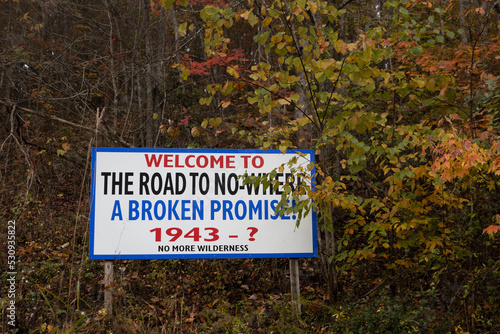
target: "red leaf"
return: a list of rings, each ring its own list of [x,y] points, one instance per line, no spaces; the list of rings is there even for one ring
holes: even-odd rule
[[[183,119],[178,122],[178,125],[181,126],[187,125],[191,116],[185,116]]]

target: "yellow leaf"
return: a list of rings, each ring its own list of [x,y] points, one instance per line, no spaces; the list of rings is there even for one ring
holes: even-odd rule
[[[191,129],[191,133],[192,137],[196,138],[197,137],[201,136],[202,130],[198,127],[194,127]]]
[[[178,31],[180,36],[183,37],[186,35],[187,27],[187,22],[183,22],[183,23],[179,25]]]
[[[175,1],[176,0],[160,0],[160,4],[166,9],[168,9],[172,7]]]
[[[417,84],[419,88],[422,88],[426,86],[426,82],[425,79],[419,78],[415,78],[413,79],[416,84]]]
[[[243,12],[240,14],[240,17],[246,20],[248,20],[249,15],[251,11],[252,10],[248,10]]]
[[[208,97],[206,98],[200,98],[199,102],[201,106],[202,105],[210,105],[211,101],[212,101],[212,97]]]
[[[299,7],[297,5],[297,8],[296,6],[292,12],[292,14],[296,15],[300,14],[303,10]]]
[[[222,101],[221,102],[220,104],[224,110],[226,108],[231,104],[231,102],[230,98],[228,98],[226,99]]]
[[[235,82],[233,85],[233,89],[237,90],[241,90],[245,85],[245,82],[241,81],[239,82]]]
[[[31,26],[31,30],[39,31],[43,28],[43,24],[35,24],[32,28]]]
[[[208,124],[208,119],[204,119],[201,125],[202,128],[205,129],[207,128]]]
[[[324,70],[325,70],[331,66],[336,62],[335,59],[326,59],[321,61],[319,66]]]
[[[219,117],[215,118],[210,118],[208,122],[211,127],[216,127],[222,123],[222,119]]]
[[[240,75],[239,74],[238,69],[237,71],[237,66],[231,67],[232,66],[228,66],[226,69],[227,73],[236,78],[239,78]]]
[[[262,22],[262,26],[265,27],[269,25],[272,21],[272,17],[269,16],[265,18]]]
[[[317,7],[318,9],[316,2],[314,1],[309,1],[308,5],[309,5],[311,13],[314,14],[317,12]]]
[[[259,21],[257,16],[250,11],[250,12],[247,18],[248,21],[251,26],[254,27],[258,22]]]
[[[180,135],[180,130],[178,128],[170,126],[167,130],[168,135],[172,137],[176,137]]]

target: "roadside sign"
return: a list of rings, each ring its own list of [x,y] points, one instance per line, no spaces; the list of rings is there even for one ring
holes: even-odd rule
[[[297,224],[297,217],[295,213],[280,216],[274,213],[285,186],[295,187],[301,182],[312,182],[310,178],[292,177],[292,168],[302,168],[310,177],[314,173],[309,167],[314,160],[314,151],[302,150],[284,153],[279,151],[200,149],[148,149],[94,148],[92,152],[92,180],[89,259],[157,259],[180,258],[292,258],[317,256],[316,233],[316,214],[312,211]],[[256,187],[252,184],[243,185],[243,175],[261,176],[270,173],[276,169],[275,178],[279,183],[279,189]],[[287,164],[295,156],[297,161],[293,165]]]

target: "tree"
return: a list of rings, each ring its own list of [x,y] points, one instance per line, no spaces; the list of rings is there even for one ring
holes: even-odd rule
[[[381,264],[389,269],[387,279],[393,282],[404,273],[442,270],[450,259],[461,260],[460,241],[452,232],[458,228],[451,212],[462,212],[472,200],[446,186],[445,170],[437,166],[443,159],[456,167],[459,162],[443,152],[443,146],[454,145],[444,150],[456,152],[456,142],[450,138],[465,136],[473,113],[464,112],[456,100],[468,100],[467,106],[480,102],[472,93],[477,85],[474,73],[476,59],[474,55],[463,77],[455,78],[444,65],[441,70],[427,70],[429,65],[438,63],[443,43],[457,43],[453,40],[458,34],[443,24],[444,10],[437,5],[410,1],[390,1],[385,3],[387,21],[395,28],[388,28],[377,10],[373,16],[380,17],[349,36],[351,43],[338,36],[340,24],[352,19],[350,12],[323,1],[287,1],[257,5],[253,3],[241,8],[208,6],[200,13],[206,24],[205,42],[208,55],[215,57],[226,52],[231,44],[226,32],[238,22],[244,21],[258,31],[253,41],[265,50],[266,61],[257,63],[248,72],[229,65],[226,71],[233,77],[232,86],[239,82],[245,82],[245,91],[237,91],[237,99],[241,99],[241,93],[265,118],[266,130],[260,133],[235,129],[235,133],[247,139],[256,146],[286,150],[304,146],[316,149],[318,153],[316,189],[288,190],[287,196],[295,199],[301,206],[282,210],[316,209],[320,216],[320,247],[331,300],[339,293],[337,269],[343,272],[363,261]],[[473,175],[492,175],[490,190],[497,188],[496,170],[497,153],[490,153],[489,159],[478,159],[460,149],[465,159],[480,162],[482,171]],[[480,157],[498,144],[492,135],[497,131],[489,116],[482,117],[484,134],[488,139],[483,149],[477,148]],[[227,96],[234,92],[227,89],[232,83],[210,84],[208,103],[217,93]],[[497,77],[491,77],[487,105],[481,105],[491,112],[497,83]],[[460,88],[460,79],[472,78],[468,89]],[[456,132],[455,126],[445,120],[457,121],[465,131]],[[472,170],[466,167],[459,175],[471,175]],[[272,180],[252,180],[248,182],[272,182]],[[299,200],[299,195],[306,195],[306,202]],[[483,229],[475,229],[475,235],[480,235]],[[439,22],[433,14],[441,15]]]

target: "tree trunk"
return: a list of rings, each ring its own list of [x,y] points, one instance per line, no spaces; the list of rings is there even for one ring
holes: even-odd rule
[[[118,78],[118,74],[116,69],[115,58],[115,47],[114,43],[115,39],[114,23],[113,22],[114,20],[111,7],[107,0],[105,2],[109,24],[109,39],[110,61],[110,77],[112,85],[113,91],[113,97],[111,109],[113,116],[113,130],[116,134],[117,129],[118,111],[118,98],[120,93],[117,82]]]
[[[459,0],[459,10],[460,16],[459,14],[460,20],[460,27],[463,31],[462,38],[462,42],[465,46],[469,44],[469,37],[468,39],[469,30],[466,23],[466,15],[465,17],[466,11],[466,5],[465,0]]]
[[[151,32],[151,19],[150,0],[144,0],[144,20],[146,28],[145,39],[145,55],[146,69],[145,73],[146,77],[146,99],[145,128],[145,147],[153,147],[154,141],[154,110],[153,81],[153,61],[154,53]]]

